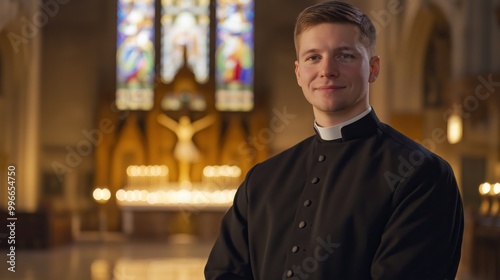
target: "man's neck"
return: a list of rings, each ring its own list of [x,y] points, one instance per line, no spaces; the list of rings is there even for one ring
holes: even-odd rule
[[[350,120],[361,114],[372,107],[368,104],[365,106],[347,111],[336,112],[332,112],[328,113],[324,112],[319,113],[314,109],[315,122],[321,127],[330,127],[335,126]]]

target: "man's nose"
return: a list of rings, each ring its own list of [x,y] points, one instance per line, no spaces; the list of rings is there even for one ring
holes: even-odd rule
[[[322,60],[321,71],[321,76],[324,77],[336,77],[339,75],[337,63],[333,58],[327,58]]]

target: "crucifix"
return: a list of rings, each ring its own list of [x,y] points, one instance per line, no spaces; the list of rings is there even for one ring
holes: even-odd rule
[[[178,183],[186,182],[190,182],[190,167],[192,163],[198,161],[200,157],[200,153],[192,139],[195,134],[211,125],[215,121],[215,117],[212,115],[208,115],[192,123],[189,117],[185,115],[180,117],[178,122],[164,114],[160,114],[157,119],[159,123],[175,133],[177,137],[177,142],[174,149],[174,156],[178,162],[179,170]]]

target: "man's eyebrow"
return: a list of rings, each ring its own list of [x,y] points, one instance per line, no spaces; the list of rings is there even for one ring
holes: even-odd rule
[[[351,46],[341,46],[343,47],[339,47],[334,50],[336,51],[356,51],[357,49]]]
[[[356,53],[357,49],[354,47],[350,46],[342,46],[334,49],[334,52],[345,51],[355,51]],[[315,48],[312,48],[300,53],[299,56],[304,56],[312,53],[316,53],[320,52],[320,50]]]
[[[314,49],[309,49],[305,51],[300,53],[299,56],[303,56],[313,53],[318,53],[319,51],[318,49],[312,48]]]

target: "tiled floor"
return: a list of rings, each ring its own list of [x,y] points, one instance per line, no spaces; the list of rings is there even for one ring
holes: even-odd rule
[[[16,252],[16,262],[15,273],[8,271],[6,251],[0,251],[0,279],[39,280],[165,280],[203,280],[203,269],[212,244],[205,243],[196,243],[184,244],[176,242],[137,240],[132,241],[122,240],[106,241],[79,241],[71,245],[49,250],[21,250]]]
[[[6,250],[0,251],[0,279],[5,280],[152,280],[203,280],[203,269],[212,244],[196,242],[182,236],[168,240],[127,240],[121,237],[108,237],[106,241],[100,241],[98,235],[83,241],[74,242],[70,245],[49,250],[22,250],[16,251],[16,273],[8,272]],[[460,280],[478,280],[480,279],[465,276],[463,272],[455,279]]]

